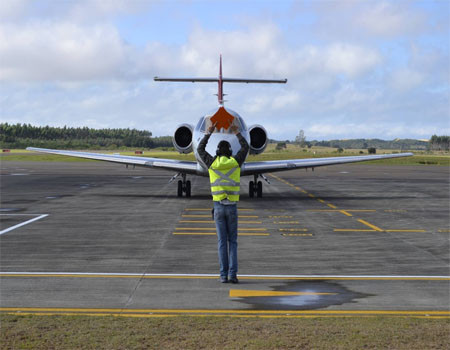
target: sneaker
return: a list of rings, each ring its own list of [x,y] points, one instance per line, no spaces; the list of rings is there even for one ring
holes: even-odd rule
[[[228,278],[224,277],[221,277],[220,280],[221,283],[228,283]]]
[[[236,284],[240,282],[238,281],[237,277],[230,277],[230,279],[229,279],[232,284]]]

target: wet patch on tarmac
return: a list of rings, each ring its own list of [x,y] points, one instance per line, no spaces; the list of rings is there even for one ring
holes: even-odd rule
[[[271,286],[273,292],[292,292],[305,293],[301,295],[265,296],[255,296],[239,298],[234,300],[251,306],[255,310],[309,310],[326,308],[330,306],[352,303],[357,303],[359,299],[366,298],[374,295],[355,292],[348,289],[338,283],[323,281],[298,281],[294,282],[289,282],[282,286]]]

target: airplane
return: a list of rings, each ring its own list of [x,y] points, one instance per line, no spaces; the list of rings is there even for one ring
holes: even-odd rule
[[[182,179],[178,180],[177,197],[191,197],[191,181],[187,179],[187,175],[209,176],[207,167],[199,157],[197,149],[199,143],[210,126],[215,124],[216,128],[209,140],[206,149],[209,154],[215,155],[217,146],[220,141],[225,140],[231,144],[233,156],[239,151],[240,145],[237,139],[230,129],[232,125],[236,125],[241,134],[249,144],[249,154],[261,154],[266,148],[269,140],[266,129],[262,125],[256,124],[248,127],[241,116],[236,112],[224,106],[223,83],[271,83],[286,84],[287,80],[236,78],[222,77],[222,57],[220,56],[218,77],[206,78],[195,77],[187,78],[154,77],[155,82],[187,82],[218,83],[218,107],[201,117],[196,126],[186,123],[180,124],[176,129],[173,136],[173,145],[180,154],[194,153],[196,161],[184,161],[168,159],[118,155],[28,147],[27,150],[104,161],[129,165],[170,170],[178,172],[168,181],[171,182],[181,175]],[[253,180],[249,182],[248,194],[250,198],[256,197],[260,198],[263,194],[263,185],[259,178],[271,183],[264,174],[283,171],[312,168],[324,166],[374,160],[412,156],[412,153],[400,153],[378,155],[299,159],[266,161],[244,162],[241,168],[241,176],[253,176]]]

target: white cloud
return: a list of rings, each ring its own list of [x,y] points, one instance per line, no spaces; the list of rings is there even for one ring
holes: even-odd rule
[[[392,74],[391,78],[390,83],[393,89],[397,90],[400,92],[405,92],[411,89],[413,89],[421,85],[424,80],[424,75],[423,73],[406,68],[401,69],[396,71]]]
[[[382,62],[381,56],[376,50],[354,45],[338,43],[340,44],[333,44],[325,49],[324,56],[325,66],[330,72],[340,74],[338,73],[343,73],[347,74],[351,77],[356,77],[361,74],[374,68]]]
[[[406,7],[400,2],[396,3],[384,1],[370,3],[370,6],[364,6],[359,15],[355,17],[355,23],[364,29],[371,35],[389,37],[420,32],[424,25],[425,20],[423,15]]]
[[[104,79],[120,77],[126,62],[126,53],[125,48],[116,29],[110,26],[101,25],[97,26],[84,27],[68,22],[53,23],[49,22],[36,22],[23,26],[6,25],[0,26],[0,55],[1,59],[0,80],[22,80],[26,81],[41,80],[58,80],[62,81]]]

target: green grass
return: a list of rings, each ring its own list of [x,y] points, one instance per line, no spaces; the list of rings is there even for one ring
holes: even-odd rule
[[[1,325],[0,348],[5,349],[143,349],[332,349],[409,349],[450,349],[450,319],[442,319],[397,318],[393,317],[311,318],[306,319],[266,318],[194,317],[134,318],[106,316],[21,316],[4,314],[0,316]]]
[[[263,161],[289,159],[320,158],[325,157],[352,156],[367,155],[367,151],[361,155],[360,150],[346,150],[340,154],[334,148],[320,147],[314,147],[310,149],[302,149],[297,146],[289,145],[287,149],[279,150],[275,150],[275,145],[269,145],[266,151],[259,155],[250,155],[247,161]],[[450,166],[450,152],[429,152],[417,151],[413,157],[398,158],[366,162],[360,164],[410,165],[431,165]],[[76,162],[93,161],[85,159],[58,155],[44,154],[22,150],[11,150],[11,153],[5,153],[0,155],[0,161],[32,161],[61,162],[65,161],[72,162]],[[149,150],[144,152],[144,156],[148,157],[163,158],[191,161],[195,160],[193,153],[186,155],[173,151]],[[401,152],[398,150],[381,150],[377,154]],[[136,155],[132,151],[118,151],[122,155]],[[118,153],[110,151],[96,151],[99,153]]]

